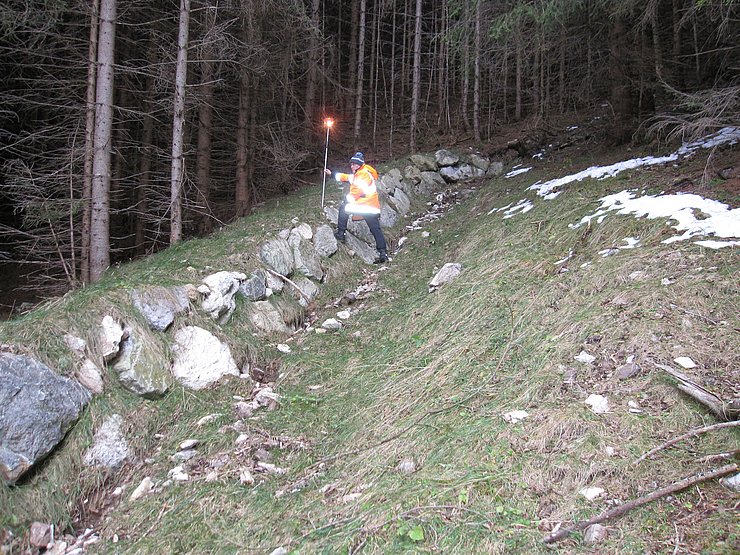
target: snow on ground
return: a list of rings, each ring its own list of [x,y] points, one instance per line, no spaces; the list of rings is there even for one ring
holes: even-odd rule
[[[520,174],[526,173],[532,169],[531,167],[523,167],[515,166],[514,169],[506,174],[504,177],[506,178],[510,178]]]
[[[645,216],[649,219],[664,217],[677,222],[673,227],[683,233],[664,240],[663,243],[668,244],[690,238],[697,235],[713,235],[720,238],[740,238],[740,209],[730,210],[728,205],[715,200],[707,199],[695,194],[646,195],[637,197],[629,190],[601,198],[602,204],[594,214],[586,216],[577,224],[570,224],[569,228],[577,228],[596,218],[597,223],[601,223],[606,217],[609,211],[617,211],[618,214],[633,215],[637,217]],[[717,241],[705,241],[702,246],[713,248],[740,245],[740,241],[721,242]]]
[[[601,205],[594,214],[584,217],[578,224],[570,224],[570,228],[577,228],[595,219],[600,224],[610,211],[637,217],[645,216],[649,219],[663,217],[678,222],[673,227],[682,234],[667,239],[662,242],[668,244],[700,235],[710,235],[726,239],[740,239],[740,209],[730,210],[728,205],[693,194],[684,193],[665,195],[649,195],[637,196],[630,190],[602,197]],[[723,144],[736,144],[740,139],[740,127],[727,127],[703,139],[685,144],[672,154],[661,157],[645,157],[628,160],[607,166],[592,167],[577,173],[542,183],[538,182],[527,188],[547,200],[555,199],[562,191],[556,190],[564,185],[587,178],[601,179],[614,176],[623,171],[644,166],[669,163],[690,155],[699,149],[711,148]],[[491,210],[488,214],[505,211],[504,218],[509,218],[519,213],[526,213],[534,207],[531,201],[522,198],[514,207],[508,206]],[[740,240],[728,241],[704,240],[695,242],[704,247],[716,249],[729,246],[740,246]],[[514,169],[504,177],[510,177],[523,173],[531,168]],[[631,244],[628,237],[628,245],[619,248],[633,248],[636,244]]]

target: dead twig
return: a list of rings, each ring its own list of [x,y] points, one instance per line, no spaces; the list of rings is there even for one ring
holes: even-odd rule
[[[589,526],[617,518],[636,508],[699,483],[722,477],[738,471],[738,464],[734,463],[706,473],[699,473],[659,489],[649,494],[603,512],[599,515],[586,521],[577,522],[568,527],[560,529],[544,538],[544,543],[549,544],[562,540],[572,533],[585,529]]]
[[[740,415],[740,399],[735,399],[731,401],[726,401],[722,399],[715,394],[694,381],[687,376],[667,365],[656,363],[654,361],[655,366],[663,370],[673,377],[678,381],[678,388],[693,398],[707,407],[719,418],[726,421],[736,420]]]
[[[728,452],[723,453],[719,453],[705,456],[697,460],[697,462],[702,463],[706,463],[715,461],[719,460],[736,459],[740,459],[740,449],[736,449],[736,450]]]
[[[637,465],[638,464],[647,458],[662,450],[691,437],[697,436],[707,432],[730,427],[735,427],[740,426],[740,421],[734,421],[730,422],[724,422],[703,427],[692,430],[680,436],[674,438],[654,448],[640,456],[633,464]]]

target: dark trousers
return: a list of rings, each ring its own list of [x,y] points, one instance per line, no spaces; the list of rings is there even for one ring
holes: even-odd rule
[[[387,251],[387,244],[380,225],[379,215],[373,214],[362,214],[361,216],[367,224],[376,242],[376,249],[379,251]],[[349,215],[345,209],[345,203],[343,202],[339,205],[338,225],[338,232],[343,235],[346,232]]]

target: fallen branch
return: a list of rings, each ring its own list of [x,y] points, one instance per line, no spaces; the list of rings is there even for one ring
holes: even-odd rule
[[[284,281],[293,287],[302,297],[307,303],[311,304],[311,299],[309,299],[307,295],[302,291],[298,285],[287,277],[283,275],[268,268],[265,268],[266,271],[272,275]]]
[[[562,540],[572,533],[585,529],[589,526],[617,518],[636,508],[658,499],[700,483],[731,474],[738,471],[738,463],[727,465],[707,473],[699,473],[669,485],[644,496],[610,509],[593,518],[586,521],[577,522],[571,526],[557,530],[544,538],[544,543],[549,544]]]
[[[715,424],[692,430],[680,436],[674,438],[654,448],[640,456],[634,463],[636,465],[658,452],[684,440],[708,432],[724,428],[740,426],[740,421],[734,421]]]
[[[700,463],[704,463],[713,462],[719,460],[736,459],[740,460],[740,449],[724,453],[720,453],[704,456],[696,461]]]
[[[706,389],[692,380],[687,376],[669,366],[657,363],[654,363],[656,367],[660,368],[676,379],[679,382],[677,387],[696,400],[706,406],[719,418],[726,421],[737,420],[740,416],[740,399],[735,399],[731,401],[725,401],[712,392]]]

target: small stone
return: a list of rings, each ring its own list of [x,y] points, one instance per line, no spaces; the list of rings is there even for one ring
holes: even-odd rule
[[[610,446],[606,446],[604,449],[605,454],[609,457],[613,457],[616,455],[616,451],[614,447]]]
[[[579,354],[574,357],[574,359],[580,362],[587,364],[592,364],[595,360],[595,356],[591,355],[585,351],[582,350]]]
[[[189,476],[184,470],[184,466],[179,465],[171,469],[168,473],[168,478],[169,478],[175,481],[189,481]]]
[[[189,439],[184,441],[180,444],[179,449],[182,451],[194,449],[198,444],[199,446],[200,441],[196,439]]]
[[[598,543],[604,540],[607,536],[607,528],[600,524],[593,524],[586,528],[584,535],[584,542],[589,544],[593,544]]]
[[[45,555],[65,555],[69,546],[67,542],[63,541],[57,541],[52,544],[49,548],[48,545],[46,550]]]
[[[273,464],[259,461],[256,465],[257,470],[271,474],[284,474],[288,471],[286,469],[279,467]]]
[[[333,318],[329,318],[322,323],[321,327],[329,331],[338,331],[343,327],[341,322]]]
[[[526,419],[530,414],[523,410],[515,410],[505,413],[502,418],[507,422],[514,424]]]
[[[153,483],[150,477],[145,477],[140,484],[132,493],[130,497],[130,500],[134,501],[152,492],[153,488]]]
[[[263,448],[259,448],[255,453],[255,459],[259,461],[268,462],[272,459],[272,455],[265,449]]]
[[[286,354],[291,352],[291,349],[289,345],[285,344],[278,344],[277,347],[277,349],[281,352]]]
[[[337,313],[337,317],[341,319],[342,320],[346,320],[350,318],[351,314],[349,310],[345,310]]]
[[[674,281],[669,279],[670,278],[663,278],[661,281],[661,285],[666,286],[668,286],[674,283]]]
[[[640,371],[641,367],[637,364],[633,362],[629,362],[617,368],[615,372],[615,377],[621,380],[625,380],[635,375]]]
[[[417,470],[415,461],[411,458],[407,458],[400,461],[397,467],[399,472],[406,475],[411,474]]]
[[[205,481],[209,483],[218,480],[218,473],[216,470],[213,470],[209,471],[205,478]]]
[[[32,522],[30,529],[30,544],[36,547],[45,547],[51,542],[51,525],[39,522]]]
[[[580,490],[578,493],[590,501],[594,500],[605,493],[605,491],[603,488],[595,487],[588,487]]]
[[[740,492],[740,473],[730,476],[721,478],[720,483],[726,487],[736,492]]]
[[[290,552],[284,547],[279,547],[275,549],[268,555],[286,555]]]
[[[241,418],[250,418],[253,414],[254,408],[252,404],[244,401],[239,401],[241,402],[236,403],[234,407],[236,414]]]
[[[609,406],[607,398],[601,395],[595,394],[591,394],[584,402],[591,407],[591,409],[594,413],[599,414],[607,413],[609,410]]]
[[[182,462],[190,460],[198,454],[197,450],[193,449],[190,449],[179,451],[170,457],[171,462]]]
[[[250,440],[251,435],[244,433],[243,433],[239,435],[235,441],[235,445],[238,446],[242,445]]]
[[[204,426],[211,423],[223,415],[220,413],[214,413],[203,417],[197,421],[196,425],[199,427]]]
[[[688,357],[678,357],[673,360],[684,369],[692,369],[696,367],[696,363],[692,359]]]
[[[241,484],[247,485],[251,485],[255,483],[255,479],[251,473],[248,469],[243,469],[240,474],[239,479]]]

